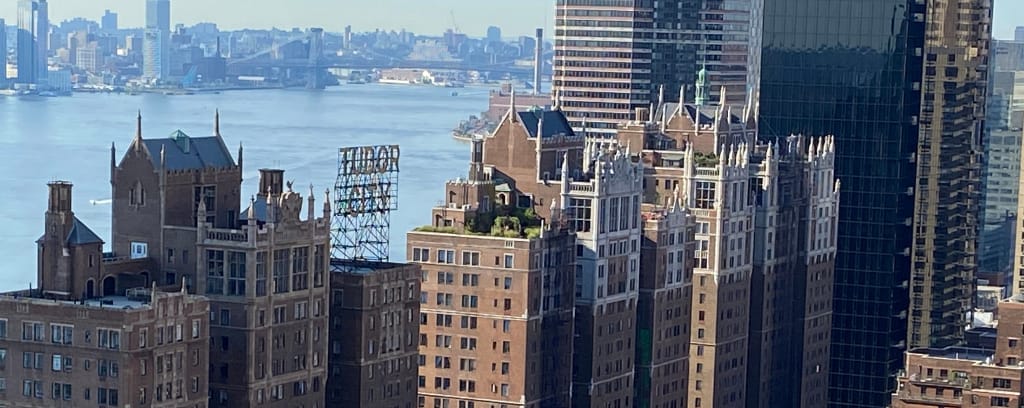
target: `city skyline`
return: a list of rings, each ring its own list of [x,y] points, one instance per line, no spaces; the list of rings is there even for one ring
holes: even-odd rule
[[[524,6],[523,2],[495,2],[481,3],[471,0],[438,0],[414,13],[392,13],[393,10],[408,9],[409,0],[380,0],[360,7],[357,14],[349,12],[350,8],[339,5],[330,5],[322,0],[295,0],[288,2],[264,4],[258,12],[241,0],[225,0],[214,3],[197,0],[171,0],[172,26],[180,23],[186,26],[201,22],[214,22],[223,30],[253,29],[322,27],[329,32],[340,32],[349,24],[357,31],[370,31],[378,28],[392,30],[405,29],[414,32],[428,34],[439,34],[453,26],[452,11],[460,31],[474,37],[484,37],[489,26],[500,26],[504,37],[532,36],[536,28],[544,27],[548,33],[553,25],[554,0],[528,0],[530,7]],[[106,9],[119,14],[119,26],[126,28],[143,28],[145,18],[145,0],[101,0],[85,2],[65,2],[51,1],[51,21],[56,23],[78,17],[99,21]],[[4,2],[0,9],[0,19],[16,21],[16,2]],[[325,10],[317,13],[295,13],[288,10]],[[246,14],[236,13],[240,9],[247,9]],[[335,14],[335,19],[323,18]],[[1007,32],[1012,33],[1012,27],[1007,27]]]

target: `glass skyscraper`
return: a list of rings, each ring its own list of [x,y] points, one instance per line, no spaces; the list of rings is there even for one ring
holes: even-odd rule
[[[143,59],[143,77],[147,80],[164,80],[170,75],[170,0],[146,0],[146,23],[144,36]]]
[[[18,0],[17,41],[17,65],[18,69],[17,82],[25,84],[36,84],[44,80],[47,76],[47,62],[49,33],[48,8],[46,0]]]
[[[990,34],[991,0],[944,2],[933,0],[764,0],[760,101],[761,135],[830,134],[836,137],[836,173],[843,183],[835,282],[829,403],[834,407],[886,407],[907,347],[941,347],[961,340],[973,291],[978,198],[980,134],[984,121],[985,70]]]

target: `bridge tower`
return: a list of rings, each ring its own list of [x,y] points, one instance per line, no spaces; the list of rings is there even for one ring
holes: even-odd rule
[[[309,56],[308,61],[309,69],[309,73],[307,81],[307,89],[313,89],[322,90],[326,88],[326,81],[325,77],[326,73],[324,66],[324,32],[323,28],[311,28],[309,32]]]

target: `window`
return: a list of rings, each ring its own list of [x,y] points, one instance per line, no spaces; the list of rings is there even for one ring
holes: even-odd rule
[[[55,324],[50,325],[52,343],[57,344],[64,344],[69,345],[73,343],[73,326],[69,325]]]
[[[298,247],[293,249],[292,266],[292,290],[303,290],[308,289],[309,261],[309,247]]]
[[[106,348],[116,350],[120,348],[120,331],[108,329],[97,329],[98,345],[101,348]]]
[[[473,251],[462,251],[462,265],[478,266],[480,263],[480,253]]]
[[[413,248],[413,261],[418,262],[430,262],[430,250],[426,248]]]
[[[192,321],[192,325],[191,336],[194,339],[199,338],[200,334],[200,325],[201,321],[197,319],[196,319]]]
[[[72,388],[71,384],[55,383],[52,384],[52,398],[56,400],[71,400],[72,395]]]
[[[443,264],[455,264],[455,250],[438,250],[437,257],[437,262]]]
[[[23,322],[22,329],[22,340],[29,341],[44,341],[45,338],[44,333],[44,327],[42,323],[36,322]]]
[[[695,207],[699,209],[713,209],[716,193],[716,186],[714,182],[697,181],[695,188]]]
[[[329,253],[326,245],[320,245],[315,246],[314,257],[314,287],[322,287],[324,284],[324,275],[326,271],[326,258]]]
[[[8,328],[7,330],[8,320],[6,319],[0,319],[0,339],[4,339],[8,337],[7,336]]]
[[[513,268],[514,266],[514,256],[511,254],[505,254],[504,257],[504,268],[509,269]]]
[[[118,392],[116,389],[98,388],[97,391],[97,403],[100,405],[118,406]]]
[[[206,250],[207,260],[207,294],[215,294],[219,295],[224,293],[224,278],[225,276],[224,251],[216,250]]]
[[[993,407],[1006,407],[1010,406],[1010,401],[1008,397],[998,397],[994,396],[990,398],[990,405]]]
[[[1007,379],[998,378],[994,378],[993,381],[993,388],[1000,389],[1010,389],[1011,387],[1011,380]]]
[[[588,199],[584,199],[570,198],[567,210],[567,214],[570,228],[576,232],[589,232],[592,227],[592,220],[591,216],[592,212],[592,200]]]
[[[256,252],[256,279],[255,284],[256,296],[265,296],[267,293],[266,285],[267,279],[267,257],[268,253],[265,251]]]
[[[283,249],[274,251],[273,269],[274,293],[287,293],[289,290],[289,275],[290,257],[291,251],[288,249]]]
[[[245,282],[246,284],[246,253],[233,251],[228,253],[228,283],[227,294],[230,296],[244,296],[246,293]]]
[[[510,387],[509,384],[501,384],[501,395],[504,396],[508,396]]]
[[[504,280],[504,289],[506,290],[510,290],[512,287],[512,278],[510,277],[505,277]]]
[[[197,215],[200,201],[204,202],[207,215],[205,221],[208,223],[215,223],[216,205],[216,186],[198,186],[194,188],[194,211]]]
[[[479,274],[464,273],[462,276],[462,286],[470,286],[475,287],[479,285]]]

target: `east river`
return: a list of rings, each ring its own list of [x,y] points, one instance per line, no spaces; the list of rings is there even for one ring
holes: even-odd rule
[[[77,216],[110,243],[109,167],[111,142],[117,146],[118,161],[134,136],[136,112],[143,111],[143,138],[165,138],[178,129],[195,137],[212,135],[215,109],[220,109],[222,136],[234,156],[240,142],[244,145],[243,202],[255,193],[259,168],[284,168],[286,180],[293,180],[296,191],[306,195],[312,183],[320,203],[325,189],[332,188],[337,174],[337,147],[377,144],[400,144],[399,210],[392,216],[391,259],[405,259],[405,232],[429,221],[431,207],[443,198],[443,181],[465,175],[469,146],[451,139],[451,129],[460,121],[487,108],[487,88],[460,88],[456,97],[449,88],[370,84],[335,87],[323,92],[300,90],[241,91],[183,96],[78,94],[62,98],[30,98],[0,97],[0,260],[0,291],[26,288],[36,280],[36,241],[42,234],[47,201],[47,182],[62,179],[74,183],[73,206]]]

